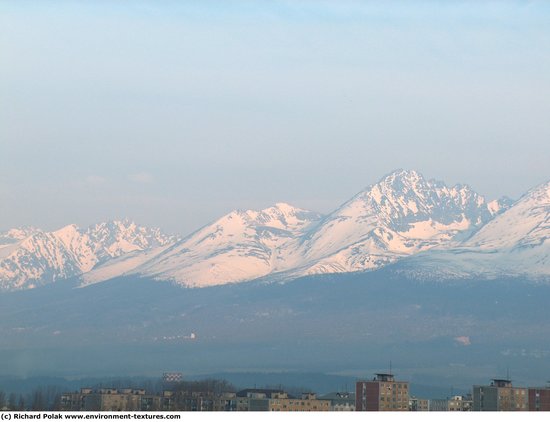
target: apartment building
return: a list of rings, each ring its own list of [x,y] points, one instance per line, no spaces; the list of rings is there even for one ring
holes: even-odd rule
[[[487,386],[473,385],[473,411],[528,411],[528,389],[513,387],[510,379],[493,379],[490,385]]]
[[[377,373],[372,381],[360,381],[356,383],[356,411],[409,411],[409,383],[404,381],[396,381],[393,374],[381,373]]]

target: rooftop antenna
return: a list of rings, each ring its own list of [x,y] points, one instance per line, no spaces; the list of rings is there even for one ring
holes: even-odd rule
[[[392,362],[390,359],[389,366],[389,374],[392,375]]]
[[[508,376],[506,378],[509,382],[510,380],[509,368],[507,365],[507,373],[506,375]]]

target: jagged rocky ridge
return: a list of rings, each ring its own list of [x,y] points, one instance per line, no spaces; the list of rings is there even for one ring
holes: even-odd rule
[[[398,270],[414,277],[460,277],[469,275],[520,274],[545,278],[550,275],[548,244],[549,210],[548,183],[531,191],[515,203],[507,198],[489,202],[466,185],[447,186],[441,182],[426,179],[415,171],[397,170],[362,191],[327,216],[281,203],[260,211],[234,211],[180,240],[128,222],[103,223],[84,230],[69,226],[51,234],[28,228],[0,233],[0,284],[4,290],[27,288],[78,275],[84,285],[130,274],[172,281],[185,286],[200,287],[251,280],[263,277],[290,279],[305,275],[373,270],[396,263]],[[518,259],[523,260],[522,266],[513,262]],[[498,255],[500,260],[490,260]]]
[[[462,242],[438,247],[409,258],[400,263],[399,271],[411,277],[422,279],[463,278],[467,277],[494,278],[505,276],[513,277],[522,276],[541,281],[550,281],[550,182],[546,182],[528,192],[507,210],[486,224],[470,237]]]
[[[112,259],[132,253],[139,252],[161,247],[176,241],[174,237],[163,234],[160,230],[141,227],[130,221],[124,220],[97,224],[83,230],[72,224],[52,232],[46,232],[33,228],[14,229],[0,234],[0,290],[27,289],[86,273]]]

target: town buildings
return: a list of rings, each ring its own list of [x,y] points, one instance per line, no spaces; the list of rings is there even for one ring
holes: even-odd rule
[[[528,389],[513,387],[511,380],[505,379],[493,379],[490,385],[487,386],[473,385],[473,411],[523,411],[528,410]]]
[[[248,398],[248,409],[242,409],[240,410],[261,411],[327,411],[331,410],[331,404],[330,400],[326,400],[318,399],[314,393],[304,393],[299,397],[294,397],[281,390],[249,389],[237,393],[237,397]]]
[[[550,386],[542,387],[513,387],[510,379],[493,379],[490,385],[486,386],[473,385],[473,411],[550,411]]]
[[[93,390],[89,388],[83,388],[78,392],[61,394],[60,402],[61,410],[72,411],[140,411],[171,410],[172,404],[172,400],[171,393],[167,392],[160,396],[148,394],[142,389],[126,389],[102,388],[97,390]]]
[[[311,392],[293,395],[281,389],[248,389],[237,391],[226,391],[231,385],[223,381],[210,381],[173,384],[174,389],[157,394],[151,394],[143,389],[83,388],[76,392],[62,394],[59,401],[59,410],[72,411],[357,411],[472,411],[550,411],[550,385],[543,387],[514,387],[509,379],[493,379],[490,385],[474,385],[472,390],[473,394],[457,395],[444,399],[425,399],[409,396],[409,382],[396,380],[393,374],[379,373],[370,381],[357,381],[355,393],[343,392],[330,393],[318,398],[315,393]]]
[[[298,397],[294,397],[281,390],[255,389],[243,390],[237,393],[231,392],[193,391],[166,391],[159,395],[146,394],[145,390],[103,388],[95,390],[88,388],[83,388],[78,392],[62,394],[60,402],[61,410],[68,411],[331,411],[331,400],[318,399],[314,393],[305,393]]]

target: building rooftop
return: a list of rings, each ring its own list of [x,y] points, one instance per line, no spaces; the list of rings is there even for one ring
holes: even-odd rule
[[[376,373],[375,376],[376,376],[375,380],[378,381],[394,381],[394,375],[390,373]]]
[[[511,387],[512,385],[512,381],[509,379],[502,379],[494,378],[496,379],[492,379],[492,381],[491,385],[499,387]]]
[[[355,403],[355,393],[351,392],[331,392],[320,397],[320,399],[325,400],[330,400],[334,403]]]
[[[247,389],[237,392],[237,397],[248,397],[251,395],[263,395],[267,398],[271,398],[272,395],[277,395],[284,394],[286,393],[282,390],[274,389],[258,389],[255,388],[251,389]]]

